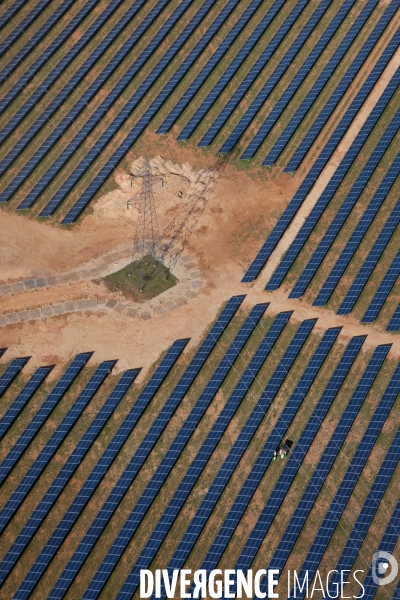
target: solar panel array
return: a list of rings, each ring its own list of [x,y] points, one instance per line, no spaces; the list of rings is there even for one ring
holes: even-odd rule
[[[136,0],[133,5],[98,45],[55,98],[41,113],[41,118],[35,121],[31,127],[21,137],[18,143],[0,163],[1,174],[14,158],[18,155],[34,136],[41,127],[50,119],[105,52],[143,5],[145,0]],[[22,106],[10,119],[0,132],[0,142],[5,141],[28,113],[37,105],[40,100],[54,84],[65,70],[86,46],[106,22],[112,12],[117,9],[119,4],[118,0],[112,0],[109,5],[92,25],[74,45],[68,53],[60,60],[52,71],[45,79],[32,93]],[[17,83],[0,101],[0,110],[5,110],[14,99],[22,91]],[[110,61],[107,71],[107,76],[110,76],[113,70],[113,64],[117,65],[131,48],[130,37],[115,58],[116,62]],[[103,71],[99,75],[99,81],[104,81],[102,77]]]
[[[36,371],[14,401],[8,410],[0,420],[0,439],[3,438],[8,430],[15,421],[26,405],[34,395],[53,367],[49,366],[50,367],[39,367]]]
[[[4,372],[0,377],[0,398],[10,386],[14,380],[27,363],[30,357],[26,357],[22,358],[14,359]]]
[[[396,332],[400,330],[400,304],[398,304],[394,313],[385,331]]]
[[[105,361],[98,368],[72,406],[38,456],[34,461],[32,465],[0,512],[0,532],[4,531],[17,510],[22,503],[69,433],[116,363],[118,361]],[[0,467],[1,481],[3,481],[10,471],[9,464]]]
[[[353,308],[356,302],[384,251],[399,223],[400,217],[400,200],[399,200],[387,220],[367,257],[364,261],[359,271],[338,310],[336,314],[349,314]]]
[[[25,2],[25,0],[15,0],[15,2],[9,7],[7,9],[0,18],[0,30],[2,30],[15,16],[20,9],[24,6]]]
[[[98,594],[101,590],[144,516],[176,463],[192,435],[240,353],[267,308],[267,304],[260,304],[255,306],[216,369],[192,410],[177,435],[129,516],[92,582],[85,596],[91,596],[91,590]],[[51,598],[61,598],[68,588],[96,541],[100,536],[112,514],[109,504],[103,514],[102,509],[96,519],[96,536],[92,534],[89,542],[82,541],[82,550],[75,552],[73,557],[54,587],[50,595]]]
[[[394,138],[400,123],[400,111],[390,123],[352,187],[333,219],[322,239],[302,272],[289,297],[298,298],[302,296],[325,258],[350,214],[356,205],[368,183],[373,175],[386,151]],[[382,183],[383,193],[378,189],[378,201],[386,196],[399,172],[400,156],[394,170],[390,170]],[[322,216],[325,207],[321,206],[315,216],[310,213],[311,225],[317,223],[318,215]],[[331,189],[328,198],[323,198],[323,205],[327,206],[326,201],[333,197]],[[326,195],[322,193],[321,198]],[[311,231],[308,229],[310,235]]]
[[[67,484],[105,425],[127,392],[140,371],[139,369],[130,369],[123,374],[112,392],[89,427],[80,440],[32,514],[7,553],[0,563],[0,585],[3,583],[29,543],[52,508]]]
[[[388,485],[398,464],[400,457],[400,431],[399,429],[387,453],[365,501],[335,568],[337,573],[333,572],[329,584],[329,592],[332,596],[335,589],[335,584],[339,583],[341,578],[340,572],[346,570],[351,571],[352,567],[366,535],[377,512]]]
[[[46,398],[26,428],[6,456],[6,457],[0,465],[0,482],[3,482],[20,458],[28,446],[34,438],[53,410],[58,403],[63,397],[75,379],[91,357],[92,353],[83,353],[76,356],[74,360]]]
[[[91,539],[96,540],[98,527],[102,528],[103,518],[109,520],[162,433],[226,328],[244,299],[244,296],[235,296],[230,299],[208,334],[182,377],[167,401],[159,413],[142,442],[102,507],[101,512],[93,522],[81,543],[78,547],[77,552],[85,551],[86,544],[90,544]],[[72,527],[76,521],[121,448],[132,428],[128,432],[123,430],[123,438],[120,445],[117,432],[115,445],[110,444],[67,511],[17,591],[15,598],[27,598],[39,580]]]
[[[396,90],[400,82],[400,67],[396,76],[392,79],[369,115],[362,128],[318,199],[291,245],[270,279],[265,290],[276,290],[281,284],[319,220],[323,214],[332,198],[338,189],[354,161]],[[387,147],[392,140],[400,122],[400,109],[391,122],[370,159],[372,169],[376,166]],[[367,167],[363,174],[363,179],[368,180],[371,173]],[[354,194],[356,195],[359,190],[355,187]],[[349,204],[353,199],[353,195],[349,199]]]
[[[267,569],[278,569],[282,572],[286,562],[307,519],[315,503],[328,475],[359,412],[375,380],[390,349],[390,345],[378,346],[369,362],[336,427],[316,467],[281,539]],[[271,522],[271,514],[267,520],[263,512],[260,520],[265,527],[256,526],[257,532],[257,539],[262,541],[267,532],[265,525],[269,526]],[[252,564],[248,561],[254,559],[256,547],[253,544],[253,558],[248,554],[246,558],[248,564]],[[263,593],[268,586],[265,577],[260,587]]]
[[[377,317],[382,307],[394,285],[400,273],[400,250],[399,250],[386,273],[364,315],[360,321],[364,323],[369,323],[374,321]]]
[[[331,271],[326,279],[313,303],[314,306],[322,306],[327,303],[332,294],[369,228],[373,222],[379,211],[396,178],[400,171],[400,152],[390,167],[357,225],[345,246]]]
[[[34,10],[30,11],[26,17],[18,24],[13,28],[13,30],[0,45],[0,56],[4,55],[5,52],[18,40],[33,21],[51,4],[50,0],[44,0],[41,5],[41,11]]]
[[[400,30],[398,30],[383,52],[376,64],[330,137],[327,143],[311,168],[304,180],[288,205],[269,236],[244,276],[241,282],[251,282],[257,277],[274,250],[319,176],[326,165],[359,109],[383,72],[399,45],[400,41]],[[397,71],[391,82],[391,87],[389,91],[395,92],[395,84],[398,80],[399,73]],[[337,107],[337,98],[333,102]]]
[[[298,574],[298,579],[302,581],[307,570],[309,578],[313,577],[316,570],[335,529],[337,523],[345,507],[363,469],[392,407],[400,391],[400,365],[398,365],[365,432],[349,465],[332,502],[326,514],[304,562]],[[303,598],[305,593],[298,593],[294,596],[292,591],[289,597]]]
[[[263,162],[263,164],[269,166],[276,162],[291,138],[324,88],[327,84],[338,66],[358,34],[375,3],[368,2],[325,67],[294,114]],[[346,78],[347,83],[357,75],[362,65],[392,18],[396,10],[396,6],[391,4],[382,16],[368,37],[360,50],[356,55],[356,59],[353,65],[350,67],[351,71]]]

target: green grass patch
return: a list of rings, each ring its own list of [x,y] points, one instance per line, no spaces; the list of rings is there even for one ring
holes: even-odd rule
[[[136,302],[142,302],[153,298],[165,291],[176,285],[178,280],[158,261],[152,259],[144,262],[142,268],[139,261],[130,264],[119,271],[106,277],[102,280],[110,292],[121,292],[127,299],[131,299]]]

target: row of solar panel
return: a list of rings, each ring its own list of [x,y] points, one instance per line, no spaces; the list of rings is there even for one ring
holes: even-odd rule
[[[243,282],[253,281],[259,274],[285,232],[319,176],[326,165],[361,106],[379,78],[397,49],[400,42],[400,30],[398,30],[387,46],[356,96],[353,100],[331,135],[327,143],[311,168],[309,172],[280,218],[243,278]],[[394,84],[398,77],[398,72],[392,80],[389,92],[395,92]],[[337,99],[334,92],[332,102],[336,105]]]
[[[0,18],[0,31],[11,21],[12,21],[19,11],[25,4],[25,0],[16,0],[11,6],[6,8]]]

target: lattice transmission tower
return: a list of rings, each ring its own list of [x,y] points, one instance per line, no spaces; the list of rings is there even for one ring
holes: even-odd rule
[[[136,226],[133,249],[131,266],[131,275],[136,269],[140,269],[140,291],[142,291],[146,283],[151,277],[151,270],[153,264],[155,272],[156,266],[155,261],[162,262],[162,255],[160,235],[152,185],[163,179],[152,175],[150,163],[146,156],[143,160],[142,170],[140,174],[133,176],[133,179],[142,178],[142,189],[133,198],[128,201],[128,206],[133,205],[138,211],[138,218]]]

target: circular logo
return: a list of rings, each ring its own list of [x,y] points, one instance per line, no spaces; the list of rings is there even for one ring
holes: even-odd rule
[[[396,560],[390,553],[383,551],[379,551],[374,554],[372,564],[372,577],[374,581],[377,585],[385,585],[391,583],[396,577],[398,573],[398,564]],[[392,567],[388,575],[384,575],[389,571],[389,565]]]

